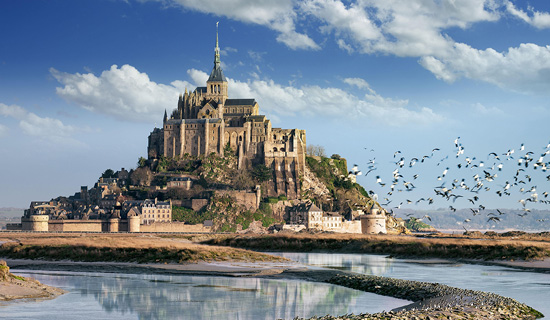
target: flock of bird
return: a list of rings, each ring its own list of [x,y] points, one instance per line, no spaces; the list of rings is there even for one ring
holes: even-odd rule
[[[400,150],[394,152],[392,162],[395,166],[390,181],[383,181],[382,174],[378,175],[374,174],[379,168],[376,158],[369,159],[366,174],[359,170],[358,165],[354,165],[350,173],[354,175],[375,176],[375,183],[386,193],[382,200],[373,190],[369,192],[388,212],[393,213],[393,209],[400,209],[403,205],[425,203],[431,206],[438,197],[451,203],[447,207],[451,211],[456,211],[457,204],[461,205],[465,202],[474,216],[486,214],[488,222],[499,222],[506,212],[500,209],[492,210],[486,209],[482,202],[482,198],[489,193],[493,193],[500,197],[515,197],[522,208],[522,213],[516,213],[521,217],[527,216],[533,203],[550,204],[549,192],[545,191],[540,192],[535,184],[535,175],[539,180],[541,173],[545,182],[550,180],[550,143],[538,151],[527,151],[525,145],[521,144],[518,148],[510,149],[503,153],[489,152],[486,157],[478,158],[465,155],[465,148],[458,137],[454,141],[454,150],[452,154],[441,155],[441,148],[433,148],[429,154],[418,157],[406,158]],[[407,199],[397,204],[390,197],[396,193],[414,191],[423,174],[420,166],[425,166],[429,163],[435,164],[435,170],[441,169],[432,188],[433,194],[412,200]],[[431,221],[431,217],[425,215],[416,219],[422,220],[426,219]],[[463,223],[468,223],[471,219],[465,219]]]

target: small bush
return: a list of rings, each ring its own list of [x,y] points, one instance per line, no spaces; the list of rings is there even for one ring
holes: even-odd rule
[[[278,197],[268,197],[267,199],[267,203],[269,203],[273,204],[278,202],[279,201]]]

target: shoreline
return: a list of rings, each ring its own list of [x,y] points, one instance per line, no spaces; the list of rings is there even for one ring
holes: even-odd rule
[[[0,307],[11,303],[53,299],[60,295],[61,295],[67,292],[61,289],[43,284],[33,278],[29,278],[16,275],[10,272],[10,269],[3,260],[0,260]]]
[[[425,319],[443,316],[447,319],[462,319],[466,314],[479,319],[494,319],[495,314],[506,314],[507,319],[535,319],[542,316],[539,312],[515,300],[491,293],[461,289],[438,284],[382,277],[362,275],[344,271],[311,267],[295,262],[265,262],[261,263],[239,262],[203,262],[188,264],[169,264],[113,262],[89,262],[7,259],[6,261],[13,269],[55,271],[86,272],[125,273],[145,274],[149,273],[175,275],[237,277],[253,277],[280,280],[297,280],[315,282],[324,282],[373,293],[411,301],[408,305],[390,311],[373,314],[315,317],[311,319],[408,319],[412,318]],[[444,260],[426,261],[424,263],[444,263]]]

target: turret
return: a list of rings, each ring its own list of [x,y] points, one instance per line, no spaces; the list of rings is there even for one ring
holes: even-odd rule
[[[168,118],[167,117],[167,112],[165,108],[164,118],[163,119],[163,124],[166,123],[166,122]]]

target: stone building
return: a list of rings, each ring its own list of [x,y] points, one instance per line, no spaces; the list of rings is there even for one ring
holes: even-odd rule
[[[172,204],[170,200],[165,202],[157,201],[157,199],[148,199],[141,201],[125,201],[122,206],[122,210],[129,213],[131,212],[135,213],[139,213],[141,220],[140,224],[152,224],[158,222],[172,222]]]
[[[217,32],[216,41],[214,67],[204,87],[198,87],[192,92],[185,91],[178,99],[177,107],[168,115],[165,110],[163,128],[155,128],[148,137],[148,156],[151,161],[163,156],[169,158],[182,158],[186,156],[199,156],[213,153],[223,156],[228,147],[237,156],[239,168],[250,168],[257,164],[263,164],[273,169],[273,180],[266,191],[268,196],[286,195],[290,199],[299,198],[300,178],[305,170],[306,130],[273,128],[270,120],[264,115],[259,115],[259,103],[254,98],[238,99],[230,99],[228,93],[228,84],[221,67],[220,53]]]
[[[191,178],[187,177],[172,177],[168,179],[167,184],[167,188],[169,189],[176,188],[186,190],[190,190],[193,184]]]

